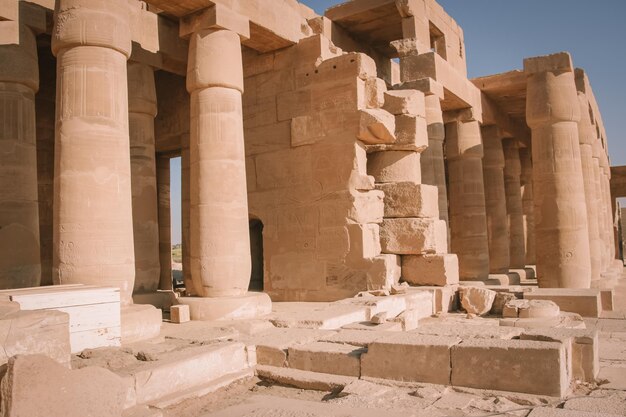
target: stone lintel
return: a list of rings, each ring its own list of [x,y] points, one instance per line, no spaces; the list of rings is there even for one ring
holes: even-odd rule
[[[420,79],[401,83],[394,86],[394,89],[399,90],[409,89],[421,91],[425,96],[436,95],[440,100],[444,100],[444,90],[443,85],[431,78],[427,77]]]
[[[524,59],[524,70],[528,76],[536,73],[556,71],[569,72],[573,72],[574,70],[572,59],[568,52],[560,52],[554,54],[528,58]]]
[[[443,119],[445,124],[457,121],[462,122],[479,121],[480,123],[481,119],[478,113],[473,107],[457,110],[447,111],[443,112]]]
[[[0,45],[20,44],[19,33],[19,28],[20,24],[27,25],[36,35],[47,32],[47,13],[46,9],[38,5],[17,0],[0,0]]]
[[[216,4],[213,6],[202,10],[181,18],[180,23],[179,35],[183,38],[188,38],[194,32],[205,29],[221,29],[233,31],[239,35],[242,41],[250,39],[250,23],[249,19],[233,11],[227,7],[220,4]]]
[[[19,0],[0,0],[0,20],[6,20],[17,21],[19,12]]]

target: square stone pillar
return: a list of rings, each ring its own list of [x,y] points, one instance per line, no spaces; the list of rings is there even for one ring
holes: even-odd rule
[[[35,35],[28,27],[22,24],[19,28],[19,44],[0,45],[0,289],[39,286],[41,279],[40,245],[35,116],[35,94],[39,88],[39,68]]]
[[[510,268],[509,232],[507,220],[507,213],[504,175],[505,159],[502,144],[502,133],[497,126],[485,126],[481,129],[484,148],[483,169],[489,251],[489,272],[493,274],[506,274]]]
[[[587,211],[578,137],[578,124],[580,113],[571,57],[566,52],[553,55],[526,59],[523,66],[527,75],[527,95],[526,120],[532,131],[532,149],[535,211],[536,259],[539,286],[550,288],[589,288],[591,280],[591,268]]]
[[[190,160],[190,225],[191,265],[194,287],[200,297],[182,297],[179,302],[190,305],[191,319],[207,320],[247,318],[271,312],[271,303],[268,296],[262,293],[248,293],[251,271],[250,245],[242,110],[243,72],[240,36],[249,37],[249,21],[222,6],[215,6],[181,20],[181,35],[190,36],[189,57],[187,72],[187,89],[191,96]]]

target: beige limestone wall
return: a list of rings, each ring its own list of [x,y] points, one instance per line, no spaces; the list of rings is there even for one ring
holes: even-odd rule
[[[335,300],[350,296],[362,290],[387,286],[399,278],[400,270],[399,256],[393,254],[381,255],[379,228],[383,215],[383,192],[374,190],[373,178],[367,176],[367,156],[364,144],[356,136],[373,140],[384,131],[388,131],[383,122],[372,122],[376,115],[389,114],[379,109],[383,103],[383,83],[376,80],[376,68],[372,59],[362,54],[353,53],[343,55],[322,36],[318,35],[303,40],[296,46],[272,53],[260,55],[250,50],[244,50],[244,86],[243,105],[250,216],[263,222],[264,290],[275,300]]]
[[[0,45],[0,288],[30,287],[39,285],[41,278],[38,201],[35,101],[35,94],[39,87],[39,77],[37,51],[35,37],[31,30],[22,24],[19,30],[20,45]]]

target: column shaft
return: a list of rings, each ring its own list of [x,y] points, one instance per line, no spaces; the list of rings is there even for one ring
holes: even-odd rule
[[[164,290],[173,290],[172,272],[171,244],[171,216],[170,201],[171,197],[170,188],[170,158],[162,156],[157,156],[156,160],[158,203],[159,246],[160,279],[159,282],[159,289]]]
[[[426,115],[426,119],[428,127],[428,148],[422,152],[421,157],[422,183],[439,187],[438,188],[439,218],[448,222],[448,204],[443,143],[445,136],[445,129],[439,97],[435,95],[425,95]]]
[[[601,242],[600,249],[601,269],[601,273],[605,273],[609,266],[609,255],[607,243],[606,222],[607,212],[603,203],[604,200],[602,183],[603,179],[602,169],[600,165],[600,157],[601,147],[599,144],[599,140],[596,139],[592,147],[593,169],[594,178],[593,186],[596,191],[595,195],[594,204],[597,209],[598,225],[598,235]]]
[[[131,49],[127,4],[124,0],[95,1],[77,0],[61,0],[57,2],[52,42],[53,53],[57,56],[57,91],[54,196],[54,283],[59,284],[78,283],[115,286],[121,288],[121,299],[124,304],[131,304],[135,272],[134,260],[128,115],[127,69],[125,64]]]
[[[495,126],[486,126],[481,129],[482,133],[484,149],[483,166],[483,172],[487,221],[487,226],[489,249],[489,272],[495,274],[508,272],[510,266],[509,237],[507,218],[504,172],[505,161],[499,129]]]
[[[525,68],[528,75],[527,86],[527,122],[532,131],[532,154],[533,166],[537,273],[540,287],[557,288],[589,288],[591,276],[588,224],[578,137],[578,122],[580,114],[571,60],[565,53],[547,57],[525,59]]]
[[[181,162],[181,227],[182,249],[182,257],[183,279],[187,296],[196,295],[201,293],[196,289],[193,278],[193,272],[191,266],[190,222],[190,197],[191,193],[190,186],[190,159],[189,136],[185,135],[182,139]]]
[[[524,233],[524,222],[521,191],[521,164],[519,154],[519,145],[516,139],[507,139],[503,141],[503,147],[505,158],[504,178],[506,194],[506,204],[510,245],[510,268],[523,269],[526,264],[525,244]]]
[[[524,223],[525,261],[526,265],[535,265],[536,261],[535,248],[535,228],[534,211],[533,188],[533,180],[531,152],[529,148],[520,148],[521,178],[521,188],[523,212]]]
[[[483,151],[479,123],[475,121],[464,122],[457,121],[446,124],[446,153],[448,161],[449,185],[449,211],[451,235],[451,252],[456,253],[459,259],[459,266],[460,278],[467,280],[487,279],[489,272],[489,254],[482,159]]]
[[[192,35],[190,44],[187,85],[191,98],[190,165],[191,182],[190,215],[191,263],[194,282],[197,290],[202,290],[201,295],[207,297],[224,297],[245,295],[248,289],[251,271],[250,247],[243,131],[242,96],[243,86],[243,73],[240,40],[236,33],[225,30],[200,30]]]
[[[159,255],[159,236],[155,147],[154,119],[157,111],[154,77],[152,68],[144,64],[132,62],[128,64],[129,118],[133,226],[135,257],[135,276],[134,293],[148,293],[155,292],[159,287],[160,272]]]
[[[578,125],[580,152],[586,202],[590,248],[591,270],[591,279],[592,283],[597,282],[600,278],[602,266],[602,247],[603,243],[600,237],[599,226],[598,222],[599,218],[596,193],[598,192],[595,185],[594,163],[592,146],[596,138],[596,132],[591,120],[589,110],[589,105],[585,94],[578,92],[578,97],[581,115],[581,119]]]
[[[39,78],[37,52],[35,35],[23,24],[20,28],[20,45],[0,45],[0,285],[1,289],[38,286],[41,280],[41,271],[37,169],[35,117],[35,94],[39,87]]]

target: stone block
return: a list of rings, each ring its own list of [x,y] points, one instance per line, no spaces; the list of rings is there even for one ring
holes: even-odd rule
[[[399,254],[403,255],[445,253],[447,250],[447,226],[445,221],[433,219],[407,218],[398,218],[394,219],[383,219],[380,229],[381,245],[381,249],[383,253]]]
[[[456,254],[428,254],[424,255],[414,256],[410,255],[402,256],[402,276],[403,280],[413,285],[442,286],[459,283],[459,274],[458,259]]]
[[[100,417],[121,416],[130,386],[123,379],[106,369],[95,367],[88,367],[76,370],[69,370],[48,357],[37,355],[20,355],[10,359],[7,372],[1,383],[3,416],[19,417],[23,416],[34,417],[62,416],[67,417],[81,417],[85,416]]]
[[[291,347],[288,350],[288,357],[289,367],[301,370],[339,375],[360,377],[361,372],[361,365],[360,356],[366,351],[361,347],[336,343],[320,342],[313,342],[313,343]]]
[[[253,336],[250,342],[255,344],[256,348],[257,362],[260,365],[264,365],[280,367],[287,366],[287,351],[290,346],[305,344],[313,342],[325,336],[328,337],[336,333],[332,331],[290,328],[273,328],[258,335]]]
[[[326,374],[287,368],[260,365],[256,367],[256,374],[262,379],[272,381],[282,385],[290,386],[302,389],[322,391],[336,391],[341,389],[355,380],[355,377],[342,376],[334,374]]]
[[[124,344],[150,339],[159,336],[162,320],[162,311],[151,305],[128,305],[121,308],[121,342]]]
[[[517,340],[483,339],[468,339],[452,348],[451,360],[452,368],[451,385],[473,388],[518,392],[531,394],[561,397],[566,394],[569,386],[566,346],[561,343]]]
[[[459,289],[459,295],[461,304],[463,308],[466,311],[471,314],[484,315],[488,313],[491,309],[497,292],[488,289],[472,286],[464,286]]]
[[[559,307],[553,302],[548,300],[525,300],[513,299],[505,304],[502,310],[503,317],[518,318],[551,318],[558,317],[560,313]]]
[[[533,300],[548,300],[552,301],[558,305],[562,311],[576,313],[584,317],[598,317],[602,311],[602,303],[600,290],[596,289],[564,289],[540,288],[524,294],[524,299]]]
[[[571,343],[571,374],[573,378],[581,381],[594,383],[600,371],[598,331],[591,329],[574,329],[558,328],[556,329],[537,329],[524,331],[519,337],[523,340],[531,340],[567,343]]]
[[[414,151],[382,151],[369,154],[367,158],[367,172],[374,177],[377,183],[402,182],[406,182],[421,183],[421,175],[420,154]]]
[[[491,310],[491,314],[498,315],[503,315],[503,310],[505,306],[509,301],[516,300],[517,296],[512,292],[496,291],[496,296]]]
[[[413,182],[398,182],[394,183],[385,183],[376,185],[376,189],[385,192],[384,203],[385,204],[384,213],[384,218],[438,218],[439,214],[438,203],[438,191],[436,186],[420,184]]]
[[[395,117],[395,131],[396,141],[390,146],[393,148],[406,148],[406,150],[414,150],[421,153],[428,147],[428,128],[426,119],[420,116],[406,115],[400,115]]]
[[[396,140],[395,135],[396,126],[395,125],[395,117],[384,110],[378,109],[365,109],[360,111],[359,131],[357,135],[358,139],[367,144],[385,144],[392,143]]]
[[[170,307],[170,321],[173,323],[179,323],[177,324],[184,323],[190,321],[190,313],[188,305],[175,305]]]
[[[379,108],[383,107],[385,100],[385,93],[387,89],[385,81],[379,78],[375,77],[370,77],[365,80],[365,90],[366,104],[367,108]]]
[[[450,361],[451,348],[460,342],[459,338],[449,337],[425,336],[413,333],[402,332],[394,334],[383,340],[376,341],[369,345],[367,353],[362,355],[361,376],[411,382],[418,382],[449,385],[451,372]]]
[[[424,93],[416,90],[402,89],[404,90],[394,90],[385,92],[384,95],[385,100],[383,108],[390,113],[394,115],[400,115],[404,114],[416,116],[425,117],[425,110]]]
[[[614,290],[610,289],[602,289],[600,290],[601,296],[601,300],[602,310],[605,311],[613,311],[614,299]]]
[[[531,412],[527,417],[617,417],[622,414],[605,413],[596,411],[591,412],[567,409],[563,409],[544,407],[534,408]]]

